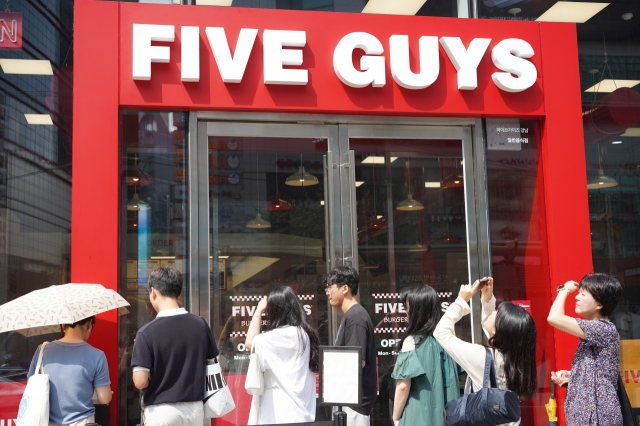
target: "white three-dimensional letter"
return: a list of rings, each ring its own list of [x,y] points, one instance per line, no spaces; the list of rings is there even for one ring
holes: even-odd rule
[[[304,47],[306,43],[306,32],[302,31],[265,30],[263,34],[263,38],[264,84],[271,84],[296,85],[306,85],[308,81],[308,71],[304,69],[286,69],[282,66],[298,66],[303,64],[303,53],[302,49],[283,49],[283,47]]]
[[[535,82],[537,77],[537,71],[534,65],[525,58],[531,58],[534,54],[532,46],[524,40],[518,39],[505,39],[497,44],[492,51],[492,60],[496,67],[505,72],[497,72],[492,75],[492,78],[497,87],[508,92],[520,92],[525,90],[532,86]]]
[[[460,38],[456,37],[441,37],[440,41],[448,56],[454,66],[458,72],[457,74],[458,90],[474,90],[477,86],[477,68],[489,45],[491,39],[481,38],[474,38],[470,44],[468,49],[465,48]]]
[[[419,73],[413,73],[410,68],[409,49],[408,35],[392,35],[390,38],[390,62],[392,75],[397,84],[408,89],[422,89],[427,87],[434,83],[438,76],[439,72],[439,59],[438,38],[431,36],[424,36],[419,39]]]
[[[174,42],[175,34],[174,26],[170,25],[159,25],[133,24],[132,43],[132,72],[134,80],[151,80],[151,62],[164,63],[168,63],[170,59],[170,48],[167,46],[152,46],[151,41]]]
[[[232,58],[224,28],[218,27],[207,27],[205,31],[214,55],[215,60],[223,82],[228,83],[241,83],[258,30],[243,28],[240,31],[233,57]]]
[[[345,84],[352,87],[357,88],[365,87],[371,84],[374,87],[382,87],[386,84],[385,67],[385,61],[384,57],[380,56],[384,51],[383,47],[379,40],[371,34],[362,32],[355,32],[346,35],[340,41],[334,51],[333,62],[335,72],[339,79]],[[353,64],[352,55],[354,49],[362,49],[366,54],[361,57],[360,64],[361,71],[356,70]]]

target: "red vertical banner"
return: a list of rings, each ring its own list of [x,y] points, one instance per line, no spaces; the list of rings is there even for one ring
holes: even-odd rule
[[[23,18],[21,13],[15,12],[0,12],[0,49],[22,49]]]

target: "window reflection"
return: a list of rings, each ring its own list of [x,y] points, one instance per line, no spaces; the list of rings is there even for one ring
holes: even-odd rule
[[[188,299],[188,223],[187,154],[186,134],[188,114],[180,112],[132,112],[126,111],[121,113],[120,121],[121,133],[120,151],[121,189],[121,234],[120,291],[131,305],[128,309],[129,313],[120,317],[119,348],[119,365],[121,391],[127,408],[121,411],[121,424],[135,425],[140,423],[140,392],[133,387],[130,360],[133,344],[137,331],[155,317],[156,313],[150,303],[146,286],[148,274],[159,267],[171,266],[183,272],[185,286],[181,298],[181,303]]]

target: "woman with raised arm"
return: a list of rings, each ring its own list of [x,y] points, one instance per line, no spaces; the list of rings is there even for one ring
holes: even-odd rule
[[[264,393],[260,396],[253,396],[248,425],[313,422],[315,418],[316,404],[316,387],[315,374],[318,370],[319,358],[319,336],[309,322],[305,311],[298,297],[290,287],[279,286],[260,301],[252,318],[247,334],[245,343],[247,350],[252,350],[256,352],[260,361],[260,368],[264,375]],[[261,334],[262,313],[266,312],[269,323],[268,331]]]
[[[455,335],[455,324],[464,316],[471,312],[469,302],[476,292],[482,291],[482,325],[489,337],[489,349],[491,349],[498,388],[515,392],[520,399],[531,399],[536,391],[536,328],[533,318],[525,309],[510,302],[502,302],[496,311],[496,300],[493,294],[493,278],[489,277],[478,281],[471,285],[462,285],[457,298],[448,308],[434,331],[434,337],[451,357],[467,372],[472,381],[473,392],[479,391],[482,387],[485,368],[486,350],[484,346],[464,341]],[[519,425],[519,421],[509,425]]]
[[[615,308],[623,292],[620,282],[611,275],[599,273],[585,275],[580,283],[571,280],[557,288],[557,296],[550,310],[548,321],[551,326],[580,338],[580,342],[573,359],[570,376],[564,372],[553,373],[561,378],[569,377],[568,389],[565,401],[565,411],[567,426],[621,426],[623,422],[620,404],[617,394],[620,356],[620,338],[615,326],[608,318]],[[575,300],[575,312],[585,319],[575,318],[565,315],[564,308],[569,294],[578,291]]]
[[[408,318],[407,330],[402,340],[401,351],[398,356],[392,376],[397,381],[393,406],[393,418],[394,426],[410,426],[417,425],[444,426],[444,409],[446,403],[459,397],[458,366],[433,337],[433,333],[440,316],[440,300],[435,290],[427,285],[421,284],[411,288],[406,294],[405,307]]]

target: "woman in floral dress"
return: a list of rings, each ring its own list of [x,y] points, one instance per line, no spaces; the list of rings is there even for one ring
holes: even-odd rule
[[[623,292],[621,284],[615,277],[606,274],[594,273],[585,276],[579,284],[571,280],[558,288],[558,295],[551,308],[547,321],[554,327],[580,338],[580,342],[572,363],[565,404],[566,426],[622,426],[622,415],[617,393],[617,382],[619,371],[620,349],[620,338],[615,326],[608,318],[615,308]],[[585,319],[573,318],[564,314],[564,307],[568,296],[577,290],[575,312]]]

